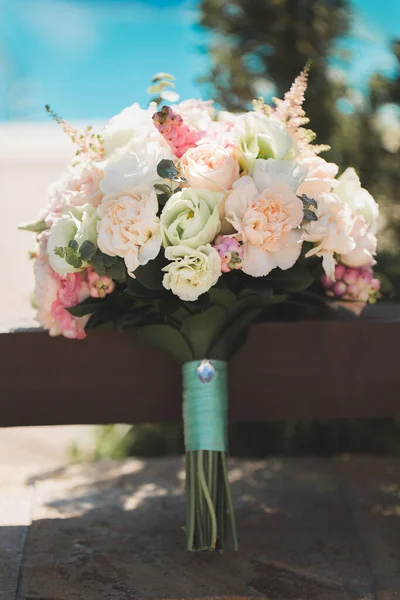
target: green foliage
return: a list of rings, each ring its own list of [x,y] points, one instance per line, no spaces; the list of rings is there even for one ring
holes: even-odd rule
[[[179,170],[172,160],[166,159],[162,159],[157,166],[157,173],[161,178],[166,179],[179,183],[185,183],[187,180],[181,175]]]
[[[28,231],[36,233],[40,233],[47,229],[47,226],[44,220],[39,220],[39,221],[23,224],[18,227],[18,229],[24,231]]]
[[[98,249],[93,253],[92,248],[88,246],[84,247],[87,242],[83,242],[85,243],[81,246],[80,253],[83,247],[85,254],[91,253],[91,257],[87,262],[96,272],[99,276],[103,276],[107,275],[115,281],[121,283],[126,281],[127,277],[127,273],[125,264],[122,258],[115,256],[110,256],[103,253]]]

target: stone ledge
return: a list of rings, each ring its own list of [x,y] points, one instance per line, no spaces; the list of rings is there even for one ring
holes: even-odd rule
[[[8,584],[0,577],[0,600],[54,600],[237,599],[265,598],[271,600],[397,600],[400,593],[400,461],[370,457],[353,457],[345,459],[272,459],[264,461],[231,461],[231,478],[241,540],[241,551],[236,554],[229,551],[222,555],[190,555],[185,551],[182,527],[184,518],[183,473],[181,459],[113,461],[74,465],[27,480],[35,491],[31,504],[32,519],[22,559],[21,531],[12,528],[27,527],[24,512],[10,524],[3,519],[0,529],[0,574],[7,570]],[[9,552],[3,543],[12,538],[15,550],[13,568],[4,558]],[[15,579],[20,567],[19,584]]]

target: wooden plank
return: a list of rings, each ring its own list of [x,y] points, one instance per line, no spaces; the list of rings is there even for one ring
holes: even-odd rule
[[[355,319],[347,321],[319,321],[266,323],[253,327],[247,344],[230,364],[230,417],[232,421],[256,421],[285,419],[383,417],[394,416],[400,413],[400,372],[398,358],[398,346],[400,338],[400,311],[398,305],[387,322],[381,310],[372,314],[372,319]],[[135,343],[131,331],[121,335],[113,330],[93,330],[84,341],[73,341],[62,338],[51,338],[43,331],[0,334],[0,354],[2,358],[2,373],[0,379],[0,395],[1,401],[0,426],[129,422],[171,422],[180,420],[181,410],[180,368],[164,353]]]

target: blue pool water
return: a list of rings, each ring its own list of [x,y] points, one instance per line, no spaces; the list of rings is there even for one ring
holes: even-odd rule
[[[208,39],[208,34],[198,26],[198,0],[0,0],[0,120],[46,118],[42,107],[47,103],[67,119],[104,119],[136,100],[145,105],[149,99],[146,90],[152,75],[159,71],[171,72],[176,76],[178,89],[182,98],[201,96],[204,91],[196,82],[197,77],[209,70],[209,58],[199,49]],[[345,69],[348,79],[355,88],[362,92],[371,73],[377,71],[390,75],[396,67],[394,58],[390,51],[389,40],[395,37],[400,38],[400,0],[389,0],[379,3],[374,0],[353,0],[356,15],[351,36],[342,42],[344,48],[351,50],[352,57]]]

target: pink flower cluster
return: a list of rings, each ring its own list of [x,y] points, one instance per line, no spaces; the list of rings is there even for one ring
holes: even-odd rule
[[[198,131],[185,123],[181,115],[175,112],[168,106],[163,106],[161,110],[157,112],[153,115],[153,121],[157,129],[168,143],[175,155],[179,158],[190,148],[195,146],[200,137]]]
[[[91,297],[98,298],[104,298],[108,294],[112,293],[115,288],[115,282],[108,276],[100,276],[91,268],[87,269],[88,276],[89,292]]]
[[[339,262],[335,267],[335,277],[336,281],[333,281],[325,275],[322,276],[321,281],[327,295],[342,300],[346,300],[356,302],[375,302],[379,297],[380,285],[380,281],[374,277],[371,266],[366,266],[357,268],[351,267],[347,267]]]
[[[242,247],[237,238],[229,236],[219,235],[214,242],[214,246],[221,258],[221,270],[223,274],[234,270],[242,269],[243,253]]]

